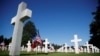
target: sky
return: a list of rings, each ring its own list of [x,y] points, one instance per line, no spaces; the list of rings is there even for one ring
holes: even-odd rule
[[[32,17],[28,20],[31,20],[35,25],[38,30],[39,28],[40,35],[42,39],[48,38],[49,42],[52,43],[58,44],[61,45],[65,43],[67,43],[69,45],[73,45],[73,43],[71,43],[71,40],[74,39],[74,34],[77,34],[79,39],[83,39],[82,40],[80,43],[80,45],[84,45],[86,41],[88,41],[90,38],[90,34],[89,29],[90,31],[89,25],[93,20],[93,15],[91,13],[95,11],[96,11],[97,4],[97,0],[4,0],[0,0],[0,35],[4,35],[7,38],[11,37],[13,33],[14,26],[12,25],[11,24],[11,19],[16,15],[18,7],[18,4],[22,2],[23,1],[26,3],[27,3],[27,8],[31,10],[32,10]]]

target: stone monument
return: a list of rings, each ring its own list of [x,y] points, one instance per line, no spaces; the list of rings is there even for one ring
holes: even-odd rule
[[[66,42],[64,46],[65,47],[64,51],[67,53],[68,52],[67,48],[68,46]]]
[[[90,53],[89,44],[90,43],[86,42],[87,52],[88,53]]]
[[[94,53],[94,48],[93,44],[89,44],[91,49],[91,52]]]
[[[30,52],[31,50],[31,43],[32,42],[28,41],[27,46],[27,52]]]
[[[14,56],[15,56],[18,55],[16,56],[20,55],[21,42],[22,38],[22,34],[23,30],[24,22],[25,21],[30,17],[31,17],[32,11],[28,9],[27,8],[27,4],[25,2],[21,2],[18,7],[17,15],[16,16],[12,18],[11,23],[12,24],[14,25],[14,29],[12,37],[12,41],[11,44],[12,42],[10,53],[9,51],[9,55]]]
[[[49,43],[47,38],[46,38],[44,43],[43,43],[45,46],[45,53],[48,53],[48,45]]]
[[[75,43],[75,47],[74,45],[75,49],[75,53],[78,54],[79,54],[79,47],[77,46],[79,46],[78,42],[81,41],[82,41],[82,39],[78,39],[78,35],[76,33],[74,36],[74,40],[72,40],[70,41]]]

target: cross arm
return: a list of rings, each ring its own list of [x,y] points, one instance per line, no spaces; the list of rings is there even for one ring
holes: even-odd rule
[[[32,16],[32,11],[28,9],[25,9],[22,13],[21,19],[19,19],[23,22],[28,19]]]
[[[13,25],[14,25],[16,20],[16,16],[12,18],[11,23]]]

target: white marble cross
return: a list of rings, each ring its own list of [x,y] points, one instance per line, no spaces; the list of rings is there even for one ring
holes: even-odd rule
[[[92,53],[94,53],[94,48],[93,44],[89,44],[91,49]]]
[[[80,50],[80,52],[83,52],[83,47],[81,45]]]
[[[38,48],[38,52],[39,52],[43,51],[41,50],[41,46],[37,46]]]
[[[95,53],[99,53],[100,49],[99,51],[99,47],[98,49],[95,45],[94,48]]]
[[[60,47],[60,52],[64,52],[64,46],[62,45],[61,49]]]
[[[49,47],[52,48],[52,44],[49,44]]]
[[[68,47],[67,43],[65,43],[64,47],[66,48],[64,49],[67,54],[68,51],[67,47]]]
[[[27,46],[27,52],[30,52],[31,50],[31,43],[32,42],[28,41]]]
[[[0,44],[1,46],[1,50],[5,50],[5,45],[4,41]]]
[[[54,52],[55,50],[53,46],[52,45],[51,43],[50,46],[50,52]]]
[[[63,52],[64,47],[62,45],[58,50],[57,48],[57,52]]]
[[[86,53],[86,48],[84,48],[84,52]]]
[[[48,45],[49,43],[47,38],[46,38],[44,43],[43,43],[45,46],[45,53],[48,53]]]
[[[78,35],[76,33],[74,36],[74,40],[72,40],[70,41],[75,43],[75,47],[74,45],[75,49],[75,53],[78,54],[79,54],[78,44],[79,46],[78,42],[81,41],[82,41],[82,39],[78,39]]]
[[[69,48],[68,52],[74,52],[74,50],[70,45]]]
[[[87,52],[88,53],[90,53],[89,44],[90,43],[86,42]]]
[[[11,44],[12,42],[10,53],[9,51],[9,55],[13,56],[20,55],[21,42],[22,38],[22,34],[23,30],[24,22],[26,20],[30,17],[31,17],[32,11],[26,8],[27,6],[25,2],[21,2],[18,7],[17,15],[16,16],[12,18],[11,23],[12,24],[14,25],[14,29],[12,37],[12,41]]]
[[[21,51],[24,51],[25,49],[24,44],[21,48]]]

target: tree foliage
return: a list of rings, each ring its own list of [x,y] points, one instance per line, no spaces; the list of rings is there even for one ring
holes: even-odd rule
[[[100,47],[100,0],[98,0],[99,7],[98,5],[96,12],[91,13],[94,15],[94,20],[91,22],[90,27],[90,31],[91,37],[90,35],[91,39],[90,38],[89,43],[94,45],[98,47],[99,49]]]
[[[23,30],[22,43],[22,45],[26,46],[26,45],[28,41],[28,40],[32,40],[32,38],[36,36],[36,28],[34,23],[30,21],[28,21],[25,25],[23,29]]]
[[[2,35],[0,35],[0,43],[3,42],[4,38],[4,36]]]
[[[62,45],[58,45],[53,43],[52,46],[54,46],[55,51],[56,50],[60,48],[61,46]]]
[[[28,41],[28,40],[32,40],[32,38],[36,36],[37,32],[36,34],[36,28],[34,23],[30,21],[29,21],[27,22],[26,23],[23,28],[23,30],[22,40],[21,44],[25,46],[26,46],[26,45]],[[2,35],[0,35],[0,42],[1,44],[4,40],[5,45],[9,45],[10,42],[11,44],[12,37],[8,38],[6,38]]]
[[[4,42],[6,44],[4,45],[9,45],[10,41],[11,43],[11,38],[7,38],[2,35],[0,35],[0,43]]]

